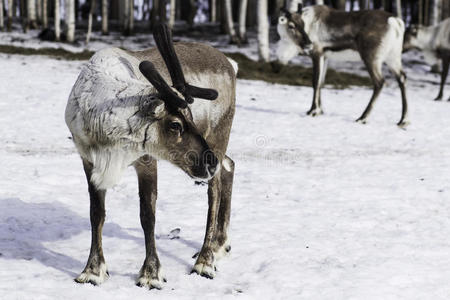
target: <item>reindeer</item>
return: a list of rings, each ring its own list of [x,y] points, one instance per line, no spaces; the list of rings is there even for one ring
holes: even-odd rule
[[[438,95],[434,100],[438,101],[442,100],[444,87],[449,70],[450,58],[450,18],[448,18],[435,26],[431,26],[427,27],[415,25],[408,28],[405,33],[404,44],[404,52],[414,48],[415,48],[424,52],[427,61],[434,63],[438,60],[442,60],[442,69],[440,87]]]
[[[161,271],[161,266],[156,250],[154,233],[155,215],[155,206],[157,198],[157,160],[162,159],[170,162],[198,181],[208,181],[208,211],[206,231],[203,245],[192,271],[212,279],[215,275],[215,261],[230,250],[227,232],[230,216],[230,206],[235,162],[225,154],[235,109],[235,91],[237,64],[212,47],[196,43],[172,43],[171,34],[166,25],[158,25],[154,34],[158,48],[135,52],[112,48],[97,52],[82,70],[71,92],[66,109],[65,118],[82,161],[87,180],[90,199],[90,216],[92,236],[90,253],[85,269],[74,281],[99,285],[109,277],[102,249],[102,229],[105,217],[105,196],[107,189],[117,183],[126,167],[132,164],[137,172],[140,203],[140,218],[145,237],[146,256],[136,282],[138,286],[161,289],[165,280]],[[166,84],[170,76],[174,89]],[[194,101],[195,97],[213,101]],[[210,88],[200,88],[194,85],[205,86]]]
[[[315,116],[323,114],[321,103],[321,89],[324,84],[327,68],[328,59],[332,53],[347,50],[355,51],[359,54],[367,69],[374,85],[373,94],[367,107],[357,122],[365,123],[384,84],[382,72],[382,66],[385,62],[395,76],[400,87],[402,98],[402,115],[398,125],[407,126],[407,101],[405,88],[406,76],[402,69],[401,59],[404,29],[404,24],[402,20],[384,11],[367,11],[347,12],[335,10],[326,6],[318,5],[303,9],[300,3],[296,12],[284,12],[279,18],[277,29],[281,39],[278,44],[277,53],[278,60],[273,66],[275,71],[287,63],[297,54],[305,54],[311,56],[313,63],[313,87],[314,91],[311,109],[306,114]]]

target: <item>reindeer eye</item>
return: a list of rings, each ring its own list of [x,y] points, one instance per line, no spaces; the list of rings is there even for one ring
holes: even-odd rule
[[[286,17],[283,16],[279,17],[279,21],[278,19],[279,24],[283,24],[287,23],[287,21]]]
[[[289,24],[288,22],[288,27],[291,29],[295,29],[295,25],[291,22]]]
[[[170,129],[174,131],[178,131],[180,132],[182,131],[182,127],[181,123],[177,121],[172,121],[174,122],[170,122],[169,127]]]

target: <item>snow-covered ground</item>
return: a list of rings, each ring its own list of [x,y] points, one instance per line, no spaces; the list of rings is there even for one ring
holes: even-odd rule
[[[418,75],[410,74],[414,79],[409,91],[411,125],[404,131],[394,125],[400,116],[400,94],[394,81],[384,89],[366,126],[353,122],[365,108],[371,93],[371,89],[323,90],[325,115],[315,119],[305,116],[312,96],[312,88],[286,86],[239,80],[237,94],[237,108],[228,152],[236,163],[230,234],[232,241],[231,255],[219,262],[217,276],[213,281],[189,273],[195,260],[190,257],[201,247],[205,228],[207,206],[206,187],[196,185],[183,173],[167,163],[160,163],[156,229],[158,252],[168,281],[162,290],[147,290],[134,286],[134,280],[145,256],[143,234],[140,226],[136,176],[130,167],[121,183],[107,193],[107,217],[104,229],[104,253],[112,277],[100,287],[76,284],[73,279],[83,268],[89,253],[90,240],[89,203],[86,184],[80,160],[69,137],[63,116],[67,97],[83,62],[68,62],[42,57],[8,56],[0,53],[0,158],[0,299],[146,299],[153,297],[176,299],[222,298],[263,299],[447,299],[450,294],[450,181],[450,103],[430,101],[437,93],[437,75],[426,75],[427,81],[423,83]],[[168,234],[175,228],[181,229],[178,239],[169,239]]]

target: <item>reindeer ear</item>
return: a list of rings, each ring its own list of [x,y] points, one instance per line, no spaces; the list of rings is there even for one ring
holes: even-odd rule
[[[298,4],[297,13],[301,15],[302,14],[303,4],[301,3]]]
[[[280,9],[280,17],[284,17],[289,18],[291,17],[291,14],[287,9],[283,7],[283,8]]]

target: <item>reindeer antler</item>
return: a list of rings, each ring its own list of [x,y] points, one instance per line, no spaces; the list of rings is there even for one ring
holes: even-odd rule
[[[168,104],[177,107],[184,108],[188,107],[186,101],[179,97],[170,87],[165,81],[156,69],[154,65],[149,61],[144,61],[140,63],[139,68],[141,72],[150,82],[156,89],[160,95],[161,99],[168,102]]]
[[[160,22],[156,27],[153,35],[159,51],[161,54],[169,71],[174,87],[183,95],[188,103],[192,103],[194,97],[210,100],[215,100],[218,96],[218,92],[213,89],[202,88],[189,85],[185,80],[181,65],[174,49],[171,32],[167,25]]]
[[[214,100],[218,97],[218,93],[215,89],[202,88],[190,85],[186,82],[184,76],[181,65],[174,49],[171,34],[167,25],[161,23],[155,26],[154,38],[160,53],[164,60],[172,80],[173,87],[177,90],[184,96],[184,100],[179,97],[175,93],[164,80],[152,63],[148,61],[144,61],[140,63],[139,68],[142,73],[152,84],[156,88],[160,94],[162,99],[167,101],[171,104],[181,108],[186,108],[188,103],[193,103],[193,97],[209,100]]]

